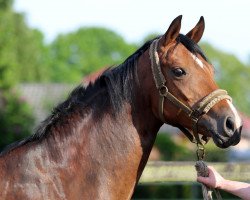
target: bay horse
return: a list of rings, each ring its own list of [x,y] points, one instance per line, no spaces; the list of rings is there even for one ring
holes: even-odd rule
[[[201,135],[205,140],[211,137],[216,145],[222,149],[239,143],[242,122],[226,91],[219,89],[214,80],[214,69],[197,43],[202,37],[205,25],[203,16],[194,28],[185,35],[180,34],[182,16],[178,16],[172,22],[165,34],[147,42],[120,65],[106,71],[94,82],[85,87],[81,85],[74,89],[67,100],[57,106],[52,113],[38,128],[34,135],[10,145],[0,155],[0,199],[16,200],[21,199],[29,200],[48,199],[78,200],[83,199],[122,200],[130,199],[147,161],[159,128],[165,123],[178,127],[186,133],[188,137],[199,143]]]

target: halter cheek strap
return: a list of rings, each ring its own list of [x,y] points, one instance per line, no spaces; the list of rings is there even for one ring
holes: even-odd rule
[[[168,90],[167,86],[165,85],[166,81],[164,76],[161,70],[160,62],[157,50],[159,39],[155,39],[150,46],[149,52],[151,63],[151,67],[155,84],[158,90],[159,94],[159,104],[158,108],[159,116],[162,122],[166,123],[164,115],[164,103],[165,97],[173,104],[186,114],[190,119],[192,123],[192,133],[186,128],[179,125],[178,128],[188,137],[190,141],[196,143],[199,147],[199,145],[203,146],[203,145],[198,134],[198,122],[200,118],[210,110],[213,106],[219,102],[224,99],[232,100],[225,90],[218,89],[214,91],[205,97],[204,97],[202,101],[198,103],[198,105],[194,110],[179,100],[172,94]]]

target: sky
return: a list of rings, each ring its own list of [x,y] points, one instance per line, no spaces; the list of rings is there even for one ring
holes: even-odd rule
[[[14,7],[16,11],[21,12],[25,14],[25,19],[30,27],[37,28],[44,33],[46,41],[50,43],[59,33],[67,33],[76,30],[81,27],[88,26],[100,26],[108,28],[123,36],[126,41],[139,43],[144,37],[151,33],[158,33],[162,34],[166,31],[173,19],[179,15],[183,15],[181,33],[185,34],[195,26],[201,16],[205,17],[205,31],[202,40],[210,43],[217,48],[226,52],[234,54],[244,62],[250,62],[250,1],[246,0],[211,0],[207,1],[203,0],[124,0],[107,0],[103,1],[99,0],[72,0],[68,1],[56,0],[15,0]]]

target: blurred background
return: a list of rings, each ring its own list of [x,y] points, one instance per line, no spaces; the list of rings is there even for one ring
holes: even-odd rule
[[[107,67],[121,63],[147,40],[165,32],[173,19],[179,15],[183,15],[181,32],[185,34],[198,22],[200,16],[204,16],[206,25],[205,32],[200,45],[216,69],[216,80],[219,86],[227,90],[241,114],[244,124],[241,142],[235,147],[231,147],[225,150],[219,149],[211,142],[208,143],[206,160],[212,162],[250,162],[250,41],[249,10],[250,2],[242,0],[234,1],[222,0],[218,1],[212,0],[206,2],[195,0],[182,0],[168,1],[164,0],[144,1],[140,0],[134,1],[130,0],[122,1],[107,0],[103,2],[95,0],[88,1],[82,0],[61,1],[57,0],[0,0],[0,149],[12,142],[32,134],[34,129],[51,111],[58,102],[63,101],[75,86],[82,82],[86,85],[100,75]],[[195,161],[195,146],[188,141],[177,129],[165,125],[160,131],[149,160],[164,161]],[[201,197],[199,184],[193,183],[187,184],[175,183],[171,184],[151,185],[138,185],[134,195],[133,199],[197,199]],[[232,195],[223,193],[223,198],[234,199]]]

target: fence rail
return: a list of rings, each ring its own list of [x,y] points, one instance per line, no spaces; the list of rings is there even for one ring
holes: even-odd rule
[[[196,173],[194,165],[195,165],[195,162],[166,162],[159,161],[155,162],[149,162],[144,170],[139,183],[146,184],[163,183],[184,182],[188,183],[189,182],[196,182]],[[250,163],[246,162],[233,162],[231,163],[208,163],[206,164],[211,165],[222,174],[222,176],[228,179],[241,181],[250,182]]]

